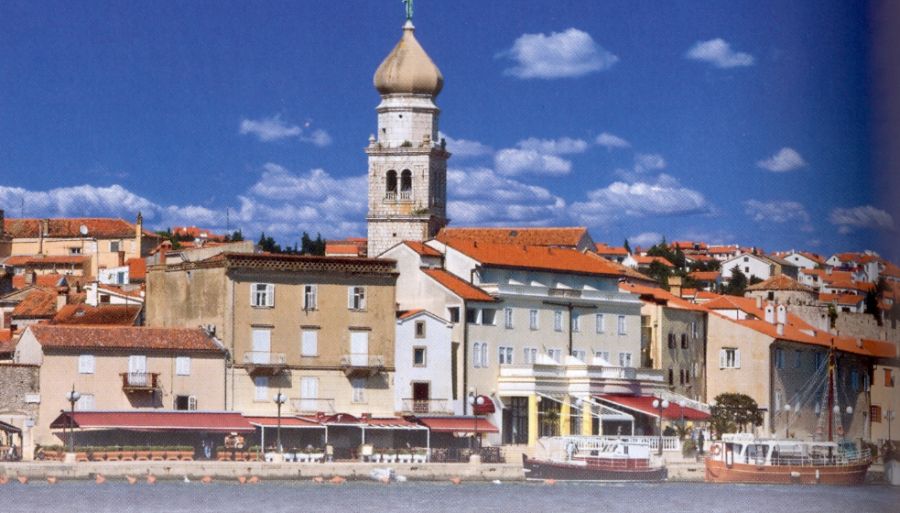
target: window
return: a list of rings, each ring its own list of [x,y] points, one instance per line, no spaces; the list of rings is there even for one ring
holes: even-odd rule
[[[690,373],[690,369],[685,369],[683,370],[684,374],[684,383],[686,384],[690,384],[690,380],[691,378]]]
[[[352,286],[348,288],[348,309],[353,310],[366,310],[366,288],[362,286]]]
[[[539,323],[538,310],[532,308],[529,312],[529,326],[531,330],[539,330]]]
[[[814,353],[815,357],[815,367],[817,370],[822,368],[824,364],[826,358],[826,353],[819,351]]]
[[[426,347],[413,347],[413,367],[422,367],[426,366]]]
[[[318,356],[318,346],[317,342],[318,334],[318,330],[303,330],[301,334],[301,356],[306,357],[313,357]]]
[[[795,350],[794,355],[794,368],[800,368],[802,365],[802,351],[800,350]]]
[[[778,369],[784,369],[784,350],[780,348],[776,348],[774,353],[775,367]]]
[[[176,395],[174,401],[174,409],[182,411],[193,410],[197,410],[197,401],[196,397],[187,395]]]
[[[554,331],[558,332],[562,331],[562,318],[563,316],[561,311],[557,310],[555,311],[554,312]]]
[[[870,405],[870,414],[871,422],[876,423],[880,423],[882,419],[882,411],[881,406],[877,405]]]
[[[76,411],[90,411],[95,409],[95,398],[93,394],[81,394],[80,398],[76,402],[74,406]]]
[[[411,171],[406,169],[401,172],[401,181],[400,185],[401,199],[411,199],[412,182]]]
[[[572,356],[582,361],[586,361],[586,352],[583,350],[573,350],[572,352]]]
[[[251,286],[251,306],[256,307],[274,307],[274,284],[258,283],[253,283]]]
[[[498,349],[498,365],[513,365],[513,348],[508,346],[500,346]]]
[[[305,311],[313,310],[317,309],[317,285],[304,285],[304,305],[303,307]]]
[[[571,328],[573,332],[580,332],[580,316],[578,313],[572,312],[572,326]]]
[[[776,391],[774,395],[775,412],[781,412],[782,410],[782,395],[780,391]]]
[[[363,403],[366,401],[365,392],[367,384],[367,378],[353,378],[351,382],[352,388],[352,403]]]
[[[486,325],[495,325],[496,309],[487,308],[482,310],[482,315],[481,324]]]
[[[460,317],[460,307],[448,307],[448,315],[450,323],[459,323]]]
[[[188,356],[177,356],[175,361],[176,371],[176,375],[181,376],[189,376],[191,372],[191,358]]]
[[[625,321],[626,319],[624,315],[619,315],[617,321],[617,327],[618,335],[626,335],[626,323]]]
[[[95,360],[94,355],[80,355],[78,362],[78,370],[80,374],[93,374],[95,371]]]
[[[602,314],[596,314],[596,333],[601,334],[605,332],[604,315]]]
[[[484,368],[488,367],[489,362],[488,347],[488,343],[481,343],[481,367]]]
[[[318,378],[314,377],[302,377],[300,383],[300,411],[315,411],[319,409],[318,402]]]
[[[629,352],[619,352],[619,367],[632,367],[632,354]]]
[[[130,355],[129,358],[128,369],[130,374],[143,374],[147,372],[147,357],[144,355]]]
[[[523,349],[523,355],[525,364],[533,364],[536,362],[537,350],[538,349],[534,348],[527,347]]]
[[[675,348],[675,337],[674,333],[669,332],[667,338],[667,345],[669,349]]]
[[[109,251],[112,252],[118,252],[120,249],[120,242],[118,241],[110,241],[109,246]]]
[[[394,199],[397,191],[397,172],[394,170],[389,170],[386,174],[386,198],[390,199]]]
[[[894,387],[894,379],[892,373],[892,369],[886,368],[883,369],[884,373],[884,386],[887,387]]]
[[[474,368],[481,368],[481,344],[477,342],[473,344],[472,360],[472,364]]]
[[[547,351],[547,355],[557,363],[561,363],[562,356],[562,352],[561,349],[548,349]]]
[[[424,320],[420,320],[415,322],[415,337],[420,339],[426,337],[426,324]]]
[[[860,382],[859,371],[855,368],[850,370],[850,384],[854,392],[860,392]]]
[[[118,272],[116,276],[116,283],[120,285],[125,284],[125,272]]]
[[[692,338],[696,339],[699,338],[699,326],[697,321],[692,321],[690,331],[691,329],[691,334]]]
[[[735,348],[724,348],[720,350],[720,368],[740,368],[740,350]]]
[[[79,255],[82,253],[82,249],[79,247],[71,247],[69,248],[68,248],[70,256],[71,255]]]
[[[474,308],[467,308],[466,311],[466,322],[470,324],[478,324],[479,310]]]
[[[688,344],[687,335],[683,333],[681,335],[681,347],[682,349],[686,349],[688,348]]]
[[[669,386],[674,385],[674,372],[672,368],[669,368],[667,373],[668,377],[668,382]]]
[[[608,363],[610,362],[610,353],[607,351],[595,351],[594,355],[596,359],[600,359]]]
[[[743,257],[743,261],[745,262],[749,262],[749,257],[745,257],[747,256]]]
[[[510,307],[506,307],[504,310],[504,320],[505,328],[509,329],[513,329],[513,309]]]
[[[268,399],[269,393],[268,389],[269,385],[269,378],[265,376],[255,376],[254,379],[255,392],[254,399],[256,401],[267,401]]]

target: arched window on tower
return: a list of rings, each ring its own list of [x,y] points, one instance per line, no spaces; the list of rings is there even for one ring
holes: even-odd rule
[[[390,200],[395,200],[397,196],[397,172],[394,170],[389,170],[386,175],[386,188],[385,199]]]
[[[400,188],[400,200],[410,200],[412,192],[412,175],[410,170],[407,169],[402,171],[401,175]]]

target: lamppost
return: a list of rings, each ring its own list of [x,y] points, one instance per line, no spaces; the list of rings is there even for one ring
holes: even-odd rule
[[[891,439],[891,423],[894,418],[895,418],[895,414],[894,410],[887,410],[884,417],[887,422],[888,426],[888,441],[892,440]]]
[[[287,398],[279,389],[279,391],[274,398],[274,402],[276,403],[277,407],[277,422],[276,441],[279,453],[279,454],[283,454],[283,450],[281,438],[281,411],[282,405],[286,402]]]
[[[472,388],[469,392],[468,397],[468,402],[471,407],[472,405],[473,423],[473,439],[477,439],[478,435],[477,428],[478,422],[477,424],[478,418],[475,411],[475,406],[482,406],[484,403],[484,397],[478,395],[476,389]],[[476,445],[480,445],[480,439],[479,442],[475,442]]]
[[[658,410],[658,437],[659,441],[658,446],[658,455],[662,455],[663,448],[662,425],[662,416],[663,410],[669,407],[669,401],[665,399],[660,400],[659,398],[653,400],[652,405],[654,408]]]
[[[790,404],[785,404],[783,408],[786,414],[785,439],[786,437],[786,439],[790,437],[789,432],[790,420],[791,408]]]
[[[75,390],[74,383],[71,391],[66,393],[66,399],[70,404],[69,431],[69,444],[71,453],[75,453],[74,428],[74,409],[75,403],[81,398],[81,394]]]

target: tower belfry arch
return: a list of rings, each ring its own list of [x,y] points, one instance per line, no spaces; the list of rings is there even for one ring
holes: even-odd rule
[[[415,38],[415,28],[411,20],[412,2],[403,0],[407,7],[407,18],[400,41],[376,70],[373,82],[382,99],[377,108],[378,132],[372,135],[365,150],[368,156],[368,208],[367,223],[369,256],[377,256],[403,240],[423,241],[433,237],[446,223],[446,172],[449,155],[443,142],[438,140],[438,123],[440,110],[434,103],[443,86],[443,75]]]

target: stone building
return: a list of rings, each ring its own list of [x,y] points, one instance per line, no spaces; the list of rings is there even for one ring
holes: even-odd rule
[[[747,287],[745,294],[746,297],[755,298],[760,298],[767,301],[772,301],[781,304],[798,306],[807,305],[813,306],[817,304],[818,295],[816,291],[810,287],[802,284],[796,280],[784,275],[776,275],[762,282]]]
[[[438,118],[440,112],[434,102],[443,85],[443,77],[414,36],[414,27],[410,19],[406,21],[400,41],[378,68],[374,77],[374,84],[382,99],[376,110],[378,115],[378,134],[371,136],[366,151],[368,158],[368,255],[377,256],[403,240],[423,241],[433,237],[446,223],[446,175],[448,154],[443,141],[438,141]]]

